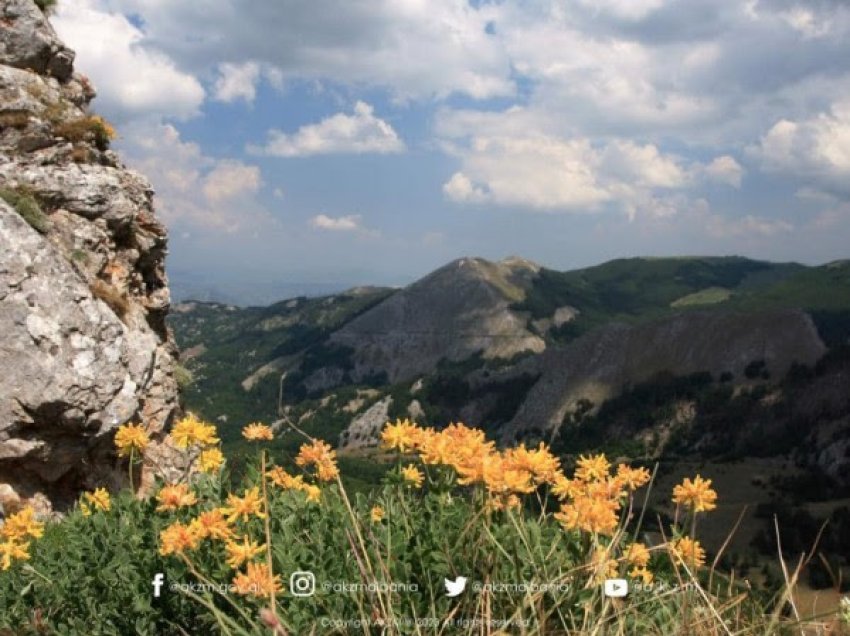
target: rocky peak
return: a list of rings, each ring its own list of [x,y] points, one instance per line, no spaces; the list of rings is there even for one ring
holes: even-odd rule
[[[167,236],[153,208],[153,190],[145,178],[123,166],[108,144],[115,133],[109,124],[88,109],[95,92],[89,81],[73,69],[74,53],[59,40],[40,8],[31,0],[0,0],[0,331],[2,335],[0,389],[0,485],[6,484],[23,498],[46,497],[59,509],[73,500],[81,489],[118,484],[125,470],[116,463],[112,442],[116,427],[127,422],[143,422],[149,427],[154,441],[150,458],[158,462],[165,451],[160,443],[178,407],[178,390],[173,374],[176,349],[164,322],[171,302],[164,267]],[[153,470],[144,470],[145,479],[149,481]]]
[[[461,360],[479,352],[486,358],[509,358],[521,352],[541,352],[545,347],[545,340],[527,330],[527,317],[511,309],[511,305],[524,299],[535,272],[524,264],[491,262],[481,258],[466,257],[451,262],[394,294],[348,323],[331,337],[332,342],[350,347],[355,351],[355,376],[365,377],[375,373],[386,373],[391,382],[405,380],[432,371],[441,359]]]

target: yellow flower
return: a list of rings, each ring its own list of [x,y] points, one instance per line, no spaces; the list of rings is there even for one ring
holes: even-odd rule
[[[259,487],[255,486],[249,490],[245,491],[243,497],[239,497],[232,493],[228,495],[227,504],[223,511],[228,517],[228,521],[231,523],[240,518],[244,520],[248,519],[252,515],[257,516],[259,518],[265,518],[265,514],[263,511],[263,502],[259,494]]]
[[[684,537],[673,542],[671,546],[672,553],[689,567],[701,567],[705,562],[705,552],[698,541],[693,540],[688,537]]]
[[[265,545],[259,545],[246,536],[242,538],[242,543],[238,543],[234,541],[229,541],[224,545],[228,556],[227,561],[228,565],[235,569],[242,565],[245,561],[250,561],[265,549]]]
[[[196,533],[200,539],[208,538],[222,540],[227,540],[234,534],[228,525],[221,508],[217,508],[202,513],[191,522],[190,526]]]
[[[246,567],[246,572],[237,574],[233,581],[234,586],[239,594],[251,594],[255,596],[270,596],[273,589],[276,592],[282,589],[279,576],[272,576],[267,564],[254,562],[249,562]]]
[[[639,567],[635,566],[629,573],[629,576],[634,579],[641,579],[644,585],[650,585],[654,579],[654,574],[645,567]]]
[[[179,448],[186,449],[195,444],[202,446],[210,446],[220,442],[216,435],[216,430],[213,425],[202,422],[194,414],[189,414],[175,424],[171,431],[170,436],[175,446]]]
[[[575,472],[575,478],[586,482],[602,480],[607,478],[610,468],[610,463],[603,453],[598,455],[586,457],[582,454],[579,458]]]
[[[160,532],[160,547],[159,551],[160,555],[165,556],[172,554],[180,554],[187,550],[193,550],[197,548],[200,542],[200,537],[196,527],[175,522]]]
[[[251,423],[243,428],[242,433],[244,438],[250,441],[256,441],[265,440],[269,441],[273,439],[273,434],[272,430],[269,426],[259,423]]]
[[[197,499],[195,495],[186,484],[174,484],[163,486],[156,498],[160,505],[155,510],[160,511],[175,510],[179,508],[193,505],[197,503]]]
[[[648,548],[644,544],[636,542],[629,545],[625,551],[624,555],[629,564],[639,567],[645,567],[649,562],[650,556]]]
[[[561,474],[555,478],[552,488],[552,492],[559,500],[570,499],[574,499],[583,493],[584,484],[574,479],[570,479]]]
[[[129,456],[133,450],[139,454],[143,453],[149,443],[149,436],[144,427],[140,424],[128,424],[118,428],[114,439],[114,443],[118,450],[119,456]]]
[[[320,440],[314,440],[309,444],[305,444],[301,446],[295,460],[296,464],[301,467],[306,467],[311,465],[315,465],[317,469],[316,477],[321,481],[331,481],[337,478],[339,472],[336,462],[336,452],[332,449],[330,445]]]
[[[10,538],[0,543],[0,570],[8,570],[11,566],[13,559],[25,560],[29,559],[29,543],[19,543],[16,539]]]
[[[172,511],[182,507],[194,505],[198,501],[195,495],[186,484],[165,485],[158,493],[156,498],[160,505],[155,509],[159,512],[166,511]]]
[[[397,419],[394,424],[387,422],[381,434],[382,442],[382,446],[387,449],[394,449],[402,452],[406,452],[416,447],[420,437],[416,425],[412,423],[407,419],[403,420]]]
[[[560,474],[560,460],[552,454],[541,441],[538,448],[529,450],[522,443],[518,448],[506,450],[505,457],[506,464],[511,465],[517,470],[525,471],[532,474],[536,483],[553,482]]]
[[[378,523],[382,521],[385,516],[385,512],[384,508],[379,505],[372,506],[370,513],[371,521],[374,523]]]
[[[98,509],[106,511],[110,510],[111,504],[110,494],[107,492],[105,488],[98,488],[93,492],[85,492],[83,495],[87,504],[91,505],[94,509]]]
[[[642,467],[634,469],[624,464],[619,464],[617,470],[617,476],[629,491],[633,491],[639,489],[651,480],[651,474],[646,468]]]
[[[303,488],[303,490],[307,495],[306,499],[308,502],[319,503],[321,496],[321,490],[318,486],[311,484],[306,484]]]
[[[579,496],[570,504],[563,504],[560,511],[553,516],[568,530],[580,530],[596,534],[613,535],[618,525],[618,519],[617,512],[620,505],[615,501],[607,500],[584,496]]]
[[[673,493],[673,502],[679,505],[685,505],[690,507],[696,512],[710,511],[716,507],[717,493],[711,487],[711,479],[705,480],[698,474],[692,482],[689,478],[685,478],[682,484],[675,486]]]
[[[6,518],[5,524],[0,529],[0,534],[6,538],[15,541],[19,541],[29,536],[33,538],[40,538],[43,534],[44,523],[35,520],[35,510],[30,506],[28,506],[17,513],[13,514]]]
[[[283,469],[279,467],[274,467],[267,472],[268,478],[276,485],[286,490],[293,489],[300,490],[305,486],[302,475],[292,476]]]
[[[405,482],[407,482],[415,488],[419,488],[423,485],[424,478],[423,474],[414,464],[409,464],[400,471]]]
[[[201,471],[205,473],[215,473],[220,469],[224,462],[224,456],[219,448],[209,448],[201,452],[198,460]]]

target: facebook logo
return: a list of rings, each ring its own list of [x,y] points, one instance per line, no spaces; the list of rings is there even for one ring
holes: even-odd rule
[[[164,584],[164,577],[163,573],[155,573],[152,583],[153,587],[153,598],[159,598],[161,594],[161,589]]]

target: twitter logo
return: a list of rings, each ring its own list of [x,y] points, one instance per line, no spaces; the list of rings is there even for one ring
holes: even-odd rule
[[[449,579],[444,579],[444,583],[446,591],[446,595],[449,597],[455,597],[461,594],[465,589],[467,581],[467,577],[459,576],[453,581]]]

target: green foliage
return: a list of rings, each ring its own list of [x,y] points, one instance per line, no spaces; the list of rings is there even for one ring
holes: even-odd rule
[[[478,634],[482,594],[472,586],[486,581],[507,586],[487,596],[487,618],[511,625],[523,624],[527,634],[572,633],[678,633],[695,617],[682,610],[703,603],[695,588],[671,593],[634,592],[615,614],[607,611],[600,585],[590,584],[586,560],[592,549],[588,537],[562,528],[551,516],[521,509],[484,512],[482,493],[457,491],[447,468],[429,468],[428,486],[420,491],[405,487],[396,468],[387,474],[380,489],[345,497],[335,484],[324,488],[319,505],[306,502],[303,493],[270,487],[268,515],[273,568],[286,583],[291,572],[309,570],[316,576],[316,595],[300,599],[286,590],[277,597],[277,613],[288,634],[344,634],[354,632],[352,620],[371,621],[378,607],[401,625],[418,619],[433,621],[420,633],[432,633],[447,616],[463,619],[449,633]],[[235,572],[226,564],[223,547],[208,541],[188,554],[192,567],[176,556],[162,557],[158,552],[160,530],[175,521],[187,522],[198,511],[156,512],[153,501],[140,501],[125,493],[113,501],[112,510],[85,517],[75,510],[63,522],[50,524],[43,538],[33,542],[32,558],[0,574],[0,628],[15,634],[170,635],[193,633],[262,634],[257,614],[269,601],[199,589],[193,596],[170,585],[229,584]],[[207,480],[198,488],[203,510],[222,504],[226,494],[216,481]],[[669,557],[658,551],[649,564],[658,581],[670,586],[676,580]],[[743,589],[715,572],[715,587],[708,586],[705,574],[699,578],[709,592],[730,600]],[[471,586],[456,600],[444,596],[444,578],[467,577]],[[736,599],[736,620],[758,621],[759,608],[749,599]],[[240,532],[256,537],[266,536],[262,520],[251,518],[239,524]],[[252,462],[235,491],[240,493],[258,481],[258,467]],[[352,585],[405,584],[408,590],[373,593]],[[166,575],[161,598],[152,597],[152,579],[156,572]],[[370,509],[378,503],[387,514],[381,523],[370,522]],[[559,586],[545,592],[527,591],[534,584]],[[625,576],[629,565],[621,563],[617,573]]]
[[[164,593],[160,599],[153,599],[151,583],[155,572],[164,572],[167,581],[186,580],[186,569],[178,560],[162,558],[158,553],[158,533],[168,520],[154,512],[154,502],[141,502],[126,493],[112,500],[112,510],[85,517],[77,510],[60,523],[48,524],[43,538],[31,542],[31,559],[0,575],[0,634],[4,628],[17,635],[45,633],[36,629],[32,610],[39,609],[41,623],[49,625],[51,634],[85,634],[93,636],[121,636],[127,634],[178,634],[175,624],[194,625],[202,632],[211,628],[211,618],[204,609],[182,595]]]
[[[179,388],[184,391],[193,383],[194,379],[192,372],[188,370],[185,366],[178,364],[174,368],[174,376]]]
[[[37,199],[30,192],[25,189],[4,188],[0,188],[0,197],[7,203],[14,208],[16,212],[36,230],[43,234],[49,230],[50,226],[50,222],[47,216],[43,211]]]

